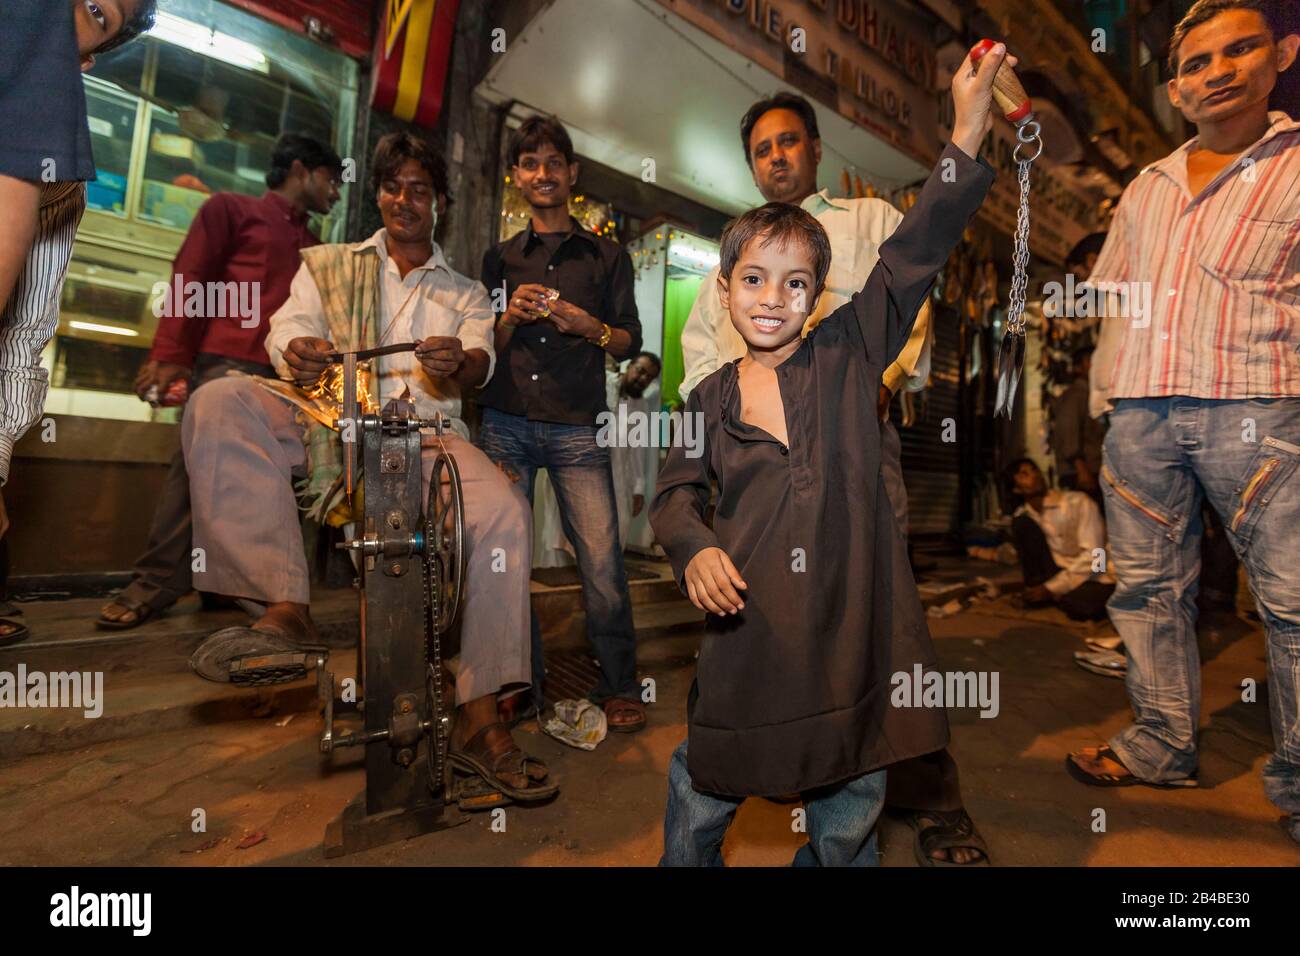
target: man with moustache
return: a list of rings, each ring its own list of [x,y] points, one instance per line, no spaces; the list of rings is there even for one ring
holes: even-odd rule
[[[464,493],[467,592],[462,613],[460,662],[456,682],[457,711],[449,748],[454,763],[472,763],[486,783],[519,803],[544,799],[559,790],[543,763],[522,753],[497,715],[497,699],[526,690],[531,680],[528,639],[530,530],[526,503],[496,467],[472,444],[460,414],[463,395],[481,388],[494,372],[493,316],[485,289],[450,268],[433,236],[438,214],[447,207],[448,187],[445,161],[427,142],[409,134],[393,132],[380,140],[371,164],[371,180],[384,225],[371,238],[355,243],[306,248],[287,301],[272,318],[265,348],[280,376],[308,386],[327,368],[329,352],[416,341],[417,349],[376,359],[370,386],[381,405],[408,392],[421,418],[448,417],[452,430],[424,438],[424,480],[427,485],[435,455],[443,445],[457,460]],[[191,478],[195,544],[206,552],[206,571],[194,574],[198,588],[261,603],[266,611],[250,628],[227,629],[213,636],[190,662],[201,677],[226,681],[232,653],[260,654],[295,649],[320,640],[310,615],[307,567],[291,478],[304,472],[308,457],[294,407],[251,377],[216,380],[197,392],[183,424],[184,449]],[[507,554],[504,569],[494,559]]]
[[[1196,636],[1202,501],[1209,500],[1246,571],[1267,635],[1270,710],[1275,747],[1263,770],[1265,794],[1286,814],[1282,821],[1290,837],[1300,843],[1300,575],[1295,559],[1294,530],[1300,518],[1300,291],[1300,123],[1267,107],[1280,73],[1294,67],[1300,38],[1276,29],[1265,0],[1198,0],[1171,34],[1169,100],[1197,130],[1196,137],[1141,172],[1126,189],[1091,279],[1094,283],[1150,282],[1154,309],[1140,322],[1121,316],[1104,318],[1101,338],[1108,360],[1093,364],[1094,393],[1109,415],[1101,473],[1109,533],[1109,562],[1119,584],[1107,607],[1128,653],[1127,686],[1136,721],[1105,743],[1073,753],[1065,761],[1071,775],[1090,786],[1180,788],[1197,786],[1200,664]]]
[[[635,635],[621,547],[609,450],[597,441],[597,416],[608,409],[605,388],[606,355],[619,360],[641,349],[631,258],[617,243],[586,231],[568,212],[568,201],[579,171],[568,132],[553,117],[535,116],[525,120],[512,136],[507,150],[513,176],[532,212],[527,228],[484,254],[482,281],[489,290],[504,289],[508,308],[497,318],[495,337],[500,369],[478,399],[484,410],[479,445],[494,462],[521,485],[530,500],[537,468],[545,468],[555,490],[565,534],[576,548],[589,640],[602,674],[589,699],[604,708],[610,731],[635,733],[647,723],[637,678]],[[540,629],[532,620],[533,673],[542,674]],[[540,706],[539,685],[535,687],[534,704]]]
[[[741,142],[756,185],[766,201],[797,204],[815,217],[829,234],[832,256],[824,294],[805,324],[804,335],[860,290],[878,259],[877,250],[902,220],[902,213],[880,199],[834,199],[827,190],[817,190],[817,173],[823,150],[814,108],[804,97],[784,91],[754,104],[740,121]],[[987,848],[962,804],[956,764],[946,749],[889,767],[886,806],[905,815],[917,832],[915,852],[921,866],[986,864]],[[879,388],[878,413],[881,419],[881,476],[893,510],[898,535],[907,536],[907,495],[902,475],[900,438],[888,416],[893,397],[900,389],[917,390],[924,387],[930,368],[930,305],[923,304],[899,358],[884,372]],[[733,326],[717,295],[718,267],[703,280],[681,338],[686,375],[678,390],[684,400],[695,385],[720,367],[745,355],[747,345]]]

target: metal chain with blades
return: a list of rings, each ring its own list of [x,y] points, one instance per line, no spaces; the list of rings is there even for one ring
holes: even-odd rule
[[[1013,272],[1003,338],[1000,345],[997,372],[998,383],[994,414],[1011,417],[1015,397],[1024,363],[1026,338],[1024,313],[1028,279],[1030,216],[1029,204],[1030,188],[1030,168],[1042,150],[1039,123],[1030,121],[1017,128],[1017,143],[1013,155],[1018,167],[1019,200],[1012,261]],[[1022,158],[1020,154],[1022,148],[1035,141],[1038,145],[1032,156]]]

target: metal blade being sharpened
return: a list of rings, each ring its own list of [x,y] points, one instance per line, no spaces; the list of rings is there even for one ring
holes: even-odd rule
[[[358,362],[378,357],[405,352],[414,352],[418,343],[411,342],[392,344],[371,349],[347,353],[333,352],[328,354],[328,360],[333,363],[343,362],[347,356],[353,356]]]

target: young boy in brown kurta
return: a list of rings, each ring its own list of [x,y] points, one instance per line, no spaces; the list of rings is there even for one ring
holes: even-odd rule
[[[685,414],[701,416],[704,450],[673,447],[660,474],[650,520],[688,597],[710,615],[688,704],[688,738],[671,757],[663,865],[721,865],[721,841],[740,802],[749,795],[803,794],[809,842],[795,858],[796,865],[868,865],[876,862],[874,825],[884,796],[884,765],[943,748],[949,735],[944,710],[891,708],[890,675],[932,665],[934,656],[919,598],[879,475],[880,447],[876,402],[882,371],[893,362],[935,277],[985,196],[994,173],[976,154],[989,127],[992,78],[1006,51],[999,45],[974,72],[965,64],[951,82],[957,117],[953,136],[915,204],[887,242],[863,289],[801,340],[800,332],[822,289],[832,253],[825,232],[816,220],[797,206],[771,202],[734,220],[723,235],[718,293],[749,353],[704,379],[690,394]],[[719,495],[712,529],[702,519],[715,482]]]

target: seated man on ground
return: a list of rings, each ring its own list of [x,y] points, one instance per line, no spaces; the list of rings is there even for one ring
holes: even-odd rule
[[[1107,572],[1105,526],[1102,513],[1093,499],[1081,491],[1049,490],[1042,471],[1030,458],[1021,458],[1009,464],[1003,473],[1006,490],[1018,505],[1012,519],[1012,535],[1022,565],[1025,589],[1021,598],[1026,606],[1037,607],[1056,604],[1073,620],[1105,620],[1107,601],[1114,590],[1114,577]]]
[[[451,270],[433,237],[438,212],[447,206],[446,162],[426,141],[396,132],[380,140],[373,160],[371,181],[384,226],[360,243],[323,245],[305,249],[287,301],[271,319],[266,351],[281,377],[308,386],[328,367],[328,352],[415,341],[416,351],[381,357],[372,368],[371,388],[381,405],[408,392],[421,419],[443,414],[451,426],[440,438],[426,433],[423,475],[427,490],[434,457],[442,445],[456,458],[463,486],[467,588],[462,612],[460,665],[456,679],[457,712],[449,750],[454,765],[470,764],[489,785],[515,800],[539,800],[559,790],[542,762],[523,754],[497,716],[498,698],[525,690],[531,682],[529,647],[529,511],[521,494],[470,440],[461,415],[462,394],[480,388],[494,373],[493,313],[482,285]],[[226,681],[232,653],[273,653],[320,640],[310,614],[308,571],[292,479],[308,473],[307,437],[313,469],[336,467],[337,457],[322,459],[315,452],[329,434],[305,436],[294,406],[257,378],[240,376],[217,379],[196,392],[183,422],[183,444],[191,481],[194,544],[205,552],[206,568],[194,576],[199,589],[261,603],[266,613],[249,628],[232,629],[200,650],[192,664],[202,677]]]

